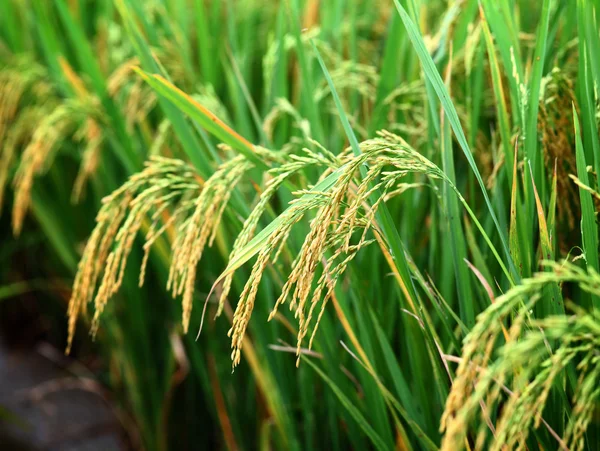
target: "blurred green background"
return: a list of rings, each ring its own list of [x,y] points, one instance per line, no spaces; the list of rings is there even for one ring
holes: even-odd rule
[[[0,318],[7,356],[22,348],[62,369],[53,377],[95,380],[112,409],[118,446],[151,450],[180,449],[437,449],[441,442],[440,420],[456,366],[441,355],[460,356],[462,340],[494,298],[539,269],[540,260],[578,256],[579,266],[598,270],[597,198],[571,181],[570,173],[595,190],[600,163],[598,92],[600,53],[596,0],[530,2],[526,0],[389,0],[272,0],[2,0],[0,10]],[[271,323],[266,321],[288,275],[289,260],[270,266],[261,283],[240,365],[232,372],[229,331],[233,311],[252,268],[247,264],[237,271],[224,314],[213,321],[217,302],[209,300],[203,333],[195,340],[207,294],[227,264],[233,242],[265,186],[265,168],[253,167],[240,185],[198,267],[190,332],[182,335],[180,302],[166,291],[172,237],[159,239],[150,254],[145,284],[138,287],[144,233],[133,246],[122,287],[106,306],[95,341],[89,337],[90,313],[80,319],[70,357],[59,357],[67,343],[67,309],[78,264],[103,199],[141,169],[151,155],[186,160],[205,182],[221,163],[239,155],[238,148],[217,145],[224,139],[150,85],[132,67],[164,77],[254,145],[298,155],[304,146],[319,152],[317,142],[337,156],[350,142],[340,119],[346,118],[359,142],[374,137],[377,130],[390,130],[442,169],[473,211],[470,217],[448,185],[419,174],[407,174],[402,194],[386,203],[400,248],[373,245],[359,253],[340,281],[322,319],[313,347],[296,369],[296,319],[284,308]],[[574,387],[560,387],[567,397],[553,396],[546,420],[562,436]],[[553,300],[535,305],[535,318],[566,313],[561,290],[554,284],[542,293]],[[258,227],[262,229],[296,196],[286,186],[277,192]],[[569,284],[564,295],[586,309],[600,306],[597,298]],[[293,230],[286,251],[295,256],[309,230],[308,217]],[[294,178],[295,187],[305,189],[317,182],[322,170],[310,167]],[[547,449],[557,446],[548,430],[540,427],[527,445]],[[583,449],[593,449],[600,439],[597,415]],[[581,120],[582,147],[577,151],[574,124]],[[0,402],[13,393],[9,379]]]

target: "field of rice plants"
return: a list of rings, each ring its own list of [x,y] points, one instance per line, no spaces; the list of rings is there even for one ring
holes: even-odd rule
[[[122,424],[122,449],[399,450],[600,450],[600,267],[597,211],[600,206],[600,0],[1,0],[0,7],[0,312],[3,326],[54,346],[105,390]],[[15,313],[33,310],[42,330],[32,331],[30,316]],[[11,414],[0,402],[0,423]]]

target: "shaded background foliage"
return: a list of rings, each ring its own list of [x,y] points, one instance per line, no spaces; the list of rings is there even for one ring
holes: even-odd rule
[[[596,0],[530,2],[525,0],[405,1],[286,1],[282,2],[178,0],[4,1],[0,7],[0,168],[2,318],[7,337],[48,341],[61,349],[67,344],[66,312],[78,264],[104,198],[142,170],[151,156],[187,161],[200,190],[222,163],[245,157],[254,165],[238,184],[214,238],[197,267],[190,334],[182,334],[180,302],[166,291],[174,227],[151,249],[144,286],[137,286],[144,242],[141,235],[131,247],[122,287],[106,305],[95,341],[88,338],[92,308],[81,318],[70,357],[89,366],[130,421],[129,446],[151,449],[214,447],[230,448],[435,449],[443,443],[440,422],[455,373],[464,338],[495,299],[541,268],[540,261],[569,258],[593,277],[598,264],[596,209],[600,148],[597,129],[600,43]],[[341,278],[322,318],[312,351],[305,350],[299,368],[295,367],[296,319],[284,308],[267,324],[292,262],[309,232],[311,213],[292,230],[281,262],[268,266],[261,281],[239,366],[232,375],[228,332],[237,302],[252,269],[247,263],[237,270],[222,316],[212,321],[218,303],[209,300],[203,333],[195,340],[206,295],[227,265],[234,241],[271,177],[264,172],[281,164],[273,155],[300,155],[304,147],[316,155],[352,155],[348,145],[360,150],[384,128],[443,170],[444,176],[434,180],[416,172],[403,177],[400,194],[384,203],[391,220],[381,226],[383,240],[360,251]],[[549,424],[522,438],[528,446],[557,447],[553,433],[567,434],[577,389],[574,359],[554,388],[543,417]],[[585,315],[585,311],[564,307],[567,299],[587,310],[600,307],[597,292],[552,277],[532,311],[536,327],[554,327],[550,315]],[[293,191],[311,187],[328,168],[306,167],[278,191],[257,225],[262,230],[298,195]],[[599,439],[597,414],[580,449],[592,449]],[[174,102],[175,86],[192,97]],[[502,415],[503,401],[490,414],[493,423]],[[150,74],[162,74],[168,81],[158,86]],[[490,360],[502,354],[502,343],[496,343]],[[520,315],[501,317],[508,328]],[[463,195],[458,199],[445,178]],[[401,239],[393,246],[391,231]],[[488,426],[484,418],[471,421]]]

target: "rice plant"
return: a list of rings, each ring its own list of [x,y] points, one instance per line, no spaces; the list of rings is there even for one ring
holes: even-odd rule
[[[73,359],[101,356],[97,377],[109,388],[122,415],[132,419],[125,442],[130,448],[155,449],[214,447],[233,449],[596,449],[600,439],[598,418],[600,367],[600,266],[598,257],[600,32],[597,0],[529,2],[525,0],[332,0],[289,0],[284,2],[180,0],[4,1],[0,7],[0,203],[6,244],[3,285],[28,278],[9,269],[16,248],[33,255],[27,244],[41,236],[44,256],[36,261],[36,273],[69,281],[69,295],[42,294],[69,316],[50,318],[63,332],[57,344]]]

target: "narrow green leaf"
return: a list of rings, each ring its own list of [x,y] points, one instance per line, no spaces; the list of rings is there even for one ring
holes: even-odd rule
[[[554,255],[545,215],[542,204],[535,185],[533,185],[533,190],[535,198],[540,236],[540,243],[542,260],[554,260]],[[543,288],[546,295],[545,301],[549,300],[551,302],[540,302],[535,306],[540,312],[539,316],[544,317],[550,314],[564,313],[564,305],[559,286],[554,282]],[[534,184],[533,174],[530,166],[530,173],[532,184]],[[549,267],[547,270],[550,271]]]
[[[502,146],[507,168],[512,168],[514,163],[513,161],[514,157],[511,146],[511,136],[508,112],[500,67],[496,54],[490,30],[485,15],[483,8],[480,9],[482,27],[486,44],[489,61],[496,107],[497,115],[499,123],[499,130],[502,142]],[[513,183],[513,174],[509,169],[506,173],[508,177],[510,187]]]
[[[314,137],[320,142],[324,142],[325,135],[323,131],[323,127],[319,112],[318,105],[311,94],[315,92],[314,86],[313,73],[311,69],[310,63],[307,57],[302,39],[302,35],[298,0],[290,0],[288,3],[290,10],[289,18],[292,31],[296,44],[296,52],[300,69],[300,77],[302,88],[304,95],[301,96],[301,102],[309,120]]]
[[[515,144],[515,148],[513,160],[512,182],[511,195],[509,242],[512,257],[519,270],[522,276],[522,263],[518,227],[518,188],[517,165],[517,157],[518,139]]]
[[[254,146],[248,141],[224,123],[211,112],[160,75],[146,73],[141,70],[136,68],[136,72],[161,96],[169,101],[212,134],[222,141],[238,151],[260,167],[267,168],[266,164],[254,153]]]
[[[449,184],[443,183],[443,189],[445,213],[447,221],[447,228],[450,234],[450,246],[453,260],[455,278],[458,295],[458,302],[461,319],[469,328],[475,324],[475,314],[472,294],[470,275],[467,267],[464,263],[467,257],[464,231],[462,226],[458,200],[454,191]],[[456,185],[456,179],[454,165],[454,157],[450,127],[445,113],[442,109],[440,113],[441,137],[442,168],[452,183]],[[452,56],[448,65],[448,74],[446,84],[450,86]]]
[[[591,193],[581,188],[579,189],[580,197],[582,218],[581,219],[581,231],[586,263],[589,268],[599,272],[598,246],[598,231],[594,206]],[[587,166],[584,152],[578,115],[575,107],[573,104],[573,111],[576,146],[576,158],[578,177],[582,183],[589,186],[589,182]],[[595,309],[600,309],[600,297],[596,296],[592,296],[592,303]]]
[[[536,36],[536,45],[533,62],[533,69],[531,78],[528,88],[529,92],[527,120],[524,137],[525,154],[530,161],[533,169],[534,181],[536,185],[541,185],[541,159],[538,158],[538,135],[537,130],[538,120],[540,89],[542,78],[546,52],[546,46],[548,34],[548,28],[550,13],[550,0],[544,0],[541,13],[541,17]]]
[[[419,31],[403,7],[398,0],[394,0],[395,5],[406,28],[410,39],[415,49],[420,60],[425,74],[432,85],[447,115],[458,142],[476,178],[501,241],[504,252],[513,276],[518,280],[520,279],[513,261],[511,257],[505,234],[500,225],[492,205],[484,183],[470,149],[455,108],[433,61],[427,50]]]
[[[211,166],[208,160],[202,153],[200,143],[182,114],[177,108],[159,96],[159,102],[166,116],[170,121],[177,136],[180,141],[187,156],[203,177],[208,178],[212,172]],[[164,70],[154,58],[152,54],[149,46],[144,40],[139,30],[136,22],[124,0],[115,0],[115,3],[124,23],[125,29],[140,61],[142,66],[145,70],[165,74]]]
[[[355,405],[335,383],[315,364],[310,359],[302,357],[304,361],[313,368],[318,375],[322,378],[334,393],[342,405],[350,414],[378,450],[384,451],[388,449],[384,441],[371,426],[365,417]]]

